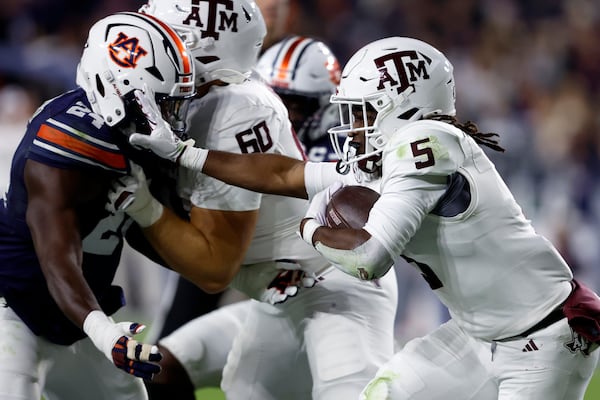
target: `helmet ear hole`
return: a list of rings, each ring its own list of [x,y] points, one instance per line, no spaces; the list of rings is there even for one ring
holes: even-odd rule
[[[100,97],[105,97],[105,91],[104,86],[98,74],[96,74],[95,77],[96,88],[97,92],[102,96]]]

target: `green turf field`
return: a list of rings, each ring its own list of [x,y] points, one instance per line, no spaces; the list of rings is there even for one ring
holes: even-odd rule
[[[600,400],[600,368],[596,373],[591,382],[586,393],[584,400]],[[196,392],[196,400],[225,400],[225,398],[221,391],[217,389],[204,389]]]

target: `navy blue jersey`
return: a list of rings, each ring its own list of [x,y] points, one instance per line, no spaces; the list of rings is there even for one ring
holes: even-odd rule
[[[69,344],[84,337],[84,333],[67,319],[49,293],[34,248],[30,232],[26,223],[27,195],[24,179],[25,160],[30,159],[55,168],[81,170],[101,189],[79,214],[83,247],[83,274],[104,311],[110,315],[124,304],[124,297],[121,289],[112,283],[119,262],[123,244],[123,233],[131,222],[123,213],[111,214],[105,210],[106,194],[112,179],[128,171],[128,160],[133,151],[124,135],[104,124],[102,118],[92,112],[84,92],[79,89],[68,92],[45,103],[30,120],[25,133],[13,157],[10,175],[10,184],[6,199],[0,202],[0,293],[11,307],[35,334],[43,336],[55,343]]]

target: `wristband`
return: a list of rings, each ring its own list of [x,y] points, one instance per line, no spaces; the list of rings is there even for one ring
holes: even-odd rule
[[[186,145],[184,149],[179,156],[176,161],[178,165],[182,166],[189,169],[201,172],[206,161],[209,151],[206,149]]]
[[[312,246],[313,246],[313,237],[316,230],[322,226],[322,225],[317,222],[314,218],[311,218],[307,219],[303,226],[302,233],[302,239],[306,242]]]

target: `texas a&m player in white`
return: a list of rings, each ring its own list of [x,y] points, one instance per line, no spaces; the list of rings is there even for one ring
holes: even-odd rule
[[[336,269],[295,233],[308,205],[305,200],[262,194],[233,186],[184,167],[187,162],[173,153],[173,160],[179,162],[178,194],[189,206],[190,222],[177,219],[167,209],[154,226],[148,227],[144,232],[166,262],[209,293],[231,285],[254,299],[246,311],[244,324],[233,328],[238,331],[224,371],[221,386],[228,399],[337,399],[356,398],[381,364],[393,355],[393,327],[397,293],[395,277],[391,275],[377,282],[360,281]],[[289,122],[287,110],[277,95],[264,82],[249,78],[257,61],[265,31],[262,15],[253,0],[211,1],[161,1],[150,2],[142,10],[168,22],[186,40],[196,64],[198,97],[191,104],[188,134],[198,146],[237,153],[278,153],[302,162],[305,156]],[[193,398],[193,388],[205,384],[207,356],[214,346],[229,350],[232,343],[210,324],[196,324],[192,321],[159,342],[159,348],[163,354],[162,371],[155,382],[167,385],[172,398]],[[134,201],[125,211],[156,201],[145,198],[139,189]],[[225,325],[240,318],[222,308],[216,311]],[[145,107],[157,130],[169,129],[153,117],[152,103]]]
[[[419,268],[427,282],[449,310],[452,318],[429,335],[409,341],[378,373],[362,393],[361,399],[520,399],[525,400],[582,399],[600,356],[594,343],[600,341],[597,316],[599,297],[573,278],[572,272],[553,245],[534,230],[480,145],[502,151],[493,134],[481,133],[473,123],[460,124],[455,117],[455,88],[452,64],[437,49],[417,39],[394,37],[374,41],[356,52],[344,68],[338,92],[330,101],[340,104],[343,124],[331,134],[347,133],[347,140],[340,150],[342,172],[348,167],[381,174],[380,197],[371,210],[363,229],[331,229],[322,224],[327,199],[326,190],[312,196],[311,206],[301,224],[302,237],[341,270],[366,281],[386,275],[394,260],[403,258]],[[265,192],[304,197],[336,179],[327,163],[307,163],[275,155],[236,155],[184,146],[174,135],[156,135],[144,143],[159,154],[170,139],[172,147],[182,149],[188,166],[230,183]]]

